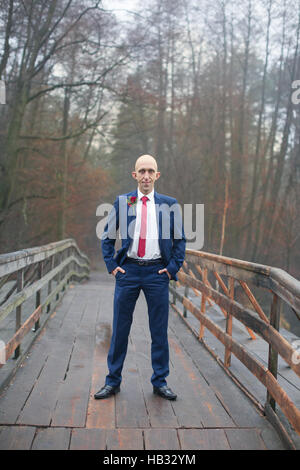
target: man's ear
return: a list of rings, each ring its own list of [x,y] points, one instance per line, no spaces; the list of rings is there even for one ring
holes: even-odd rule
[[[132,173],[131,173],[133,178],[136,179],[137,179],[137,175],[136,171],[132,171]]]
[[[160,178],[159,177],[161,176],[161,173],[160,172],[156,172],[156,180]]]

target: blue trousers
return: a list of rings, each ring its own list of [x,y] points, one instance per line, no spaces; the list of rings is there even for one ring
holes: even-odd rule
[[[144,266],[124,261],[126,262],[121,267],[127,272],[123,273],[117,271],[114,298],[113,328],[111,342],[107,360],[109,373],[106,377],[105,385],[117,386],[121,383],[122,377],[122,370],[127,351],[129,334],[132,322],[134,309],[141,290],[143,291],[146,299],[148,310],[149,324],[151,336],[151,357],[153,372],[151,379],[153,386],[160,387],[166,384],[166,378],[169,373],[169,349],[167,333],[168,325],[169,299],[169,278],[166,272],[158,275],[158,271],[166,267],[162,264],[156,264]]]

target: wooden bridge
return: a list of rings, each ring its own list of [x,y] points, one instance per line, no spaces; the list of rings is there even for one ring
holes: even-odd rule
[[[117,396],[104,400],[94,400],[93,395],[103,384],[107,370],[106,359],[111,333],[114,280],[104,269],[90,272],[89,261],[73,240],[65,240],[57,243],[0,256],[0,337],[3,346],[2,353],[0,412],[0,449],[58,449],[137,450],[266,449],[299,449],[300,417],[300,369],[297,336],[280,328],[280,305],[287,304],[298,316],[300,309],[300,283],[282,270],[187,249],[185,264],[179,274],[179,283],[170,282],[169,344],[170,348],[170,374],[167,380],[179,397],[174,403],[153,395],[150,380],[152,373],[150,354],[151,343],[145,298],[141,295],[136,306],[120,392]],[[258,299],[257,290],[265,290],[271,298],[269,311]]]

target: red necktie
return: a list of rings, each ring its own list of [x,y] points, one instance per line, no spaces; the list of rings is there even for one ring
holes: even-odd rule
[[[148,198],[147,196],[143,196],[141,199],[143,202],[141,216],[141,225],[139,242],[138,249],[138,253],[137,253],[139,257],[144,257],[145,255],[146,242],[147,224],[147,205],[146,205]]]

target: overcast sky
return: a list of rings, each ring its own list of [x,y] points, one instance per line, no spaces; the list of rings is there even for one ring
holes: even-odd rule
[[[116,11],[116,16],[121,17],[126,16],[126,11],[124,10],[135,10],[138,3],[138,0],[103,0],[102,2],[104,7],[107,9],[111,9]]]

